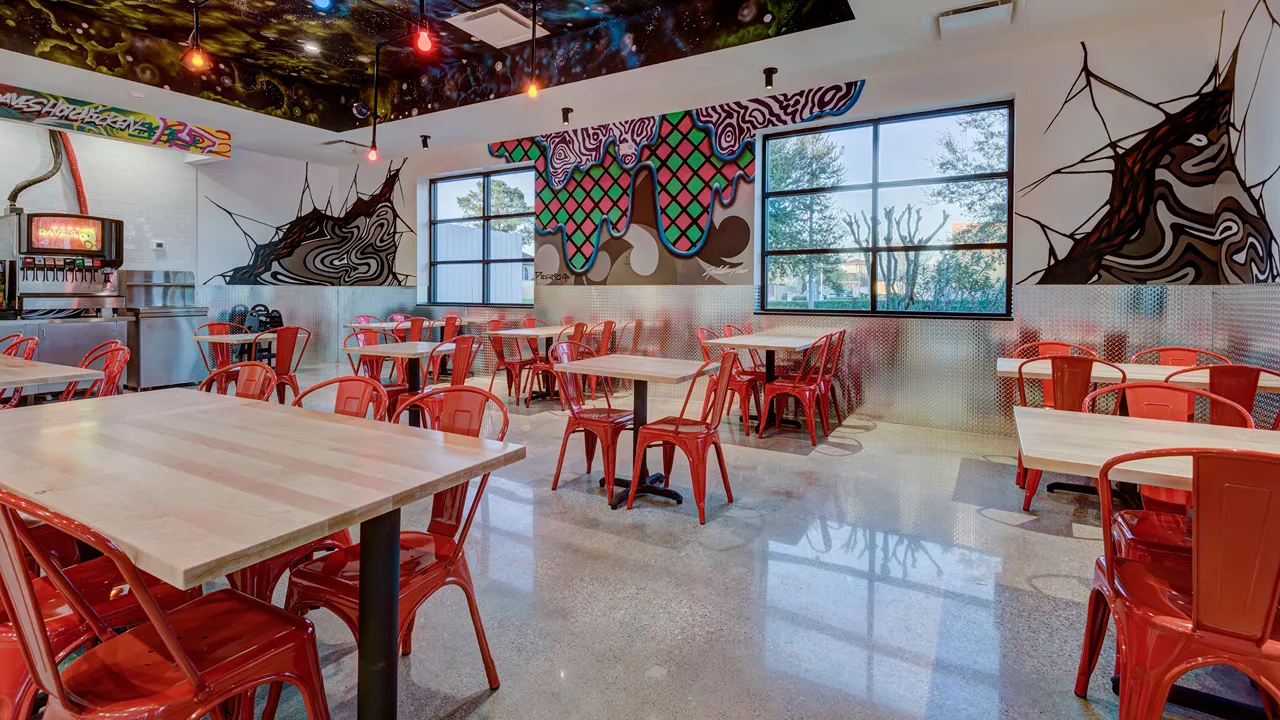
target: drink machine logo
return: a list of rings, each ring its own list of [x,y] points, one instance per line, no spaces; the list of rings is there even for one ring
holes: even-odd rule
[[[55,250],[99,251],[102,247],[102,221],[76,218],[39,217],[32,219],[31,236],[30,244],[33,249]]]

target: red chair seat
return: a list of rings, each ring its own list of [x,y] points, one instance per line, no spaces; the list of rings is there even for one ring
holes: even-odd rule
[[[311,622],[233,590],[223,590],[203,597],[167,614],[166,619],[196,668],[212,687],[229,687],[253,678],[295,672],[290,661],[303,662],[307,653],[300,650],[313,641],[314,630]],[[187,675],[171,660],[154,625],[146,624],[89,650],[65,669],[62,676],[67,692],[97,716],[142,717],[193,717],[201,706],[195,701]],[[292,647],[295,652],[281,652]]]
[[[360,550],[357,544],[299,565],[292,573],[291,583],[300,583],[323,587],[328,592],[338,592],[354,601],[358,601],[360,572]],[[454,552],[456,544],[452,538],[428,533],[404,531],[400,536],[400,582],[402,589],[414,586],[426,575],[440,567]]]
[[[579,411],[579,420],[587,422],[598,423],[607,423],[611,424],[620,423],[631,423],[634,419],[634,412],[630,410],[618,408],[584,408]]]
[[[1170,565],[1189,570],[1191,561],[1191,542],[1187,535],[1189,517],[1183,515],[1148,511],[1126,510],[1116,514],[1112,535],[1117,547],[1118,555],[1126,559]]]
[[[647,430],[668,433],[696,435],[710,433],[712,424],[706,421],[694,420],[672,416],[647,423],[642,429],[642,433]]]
[[[1115,576],[1118,595],[1145,614],[1150,613],[1178,623],[1184,621],[1189,625],[1191,620],[1193,592],[1191,570],[1124,559],[1117,559]],[[1099,558],[1096,569],[1101,572],[1106,559]]]

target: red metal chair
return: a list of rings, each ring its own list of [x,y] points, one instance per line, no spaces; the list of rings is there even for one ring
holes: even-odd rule
[[[1164,366],[1185,367],[1203,365],[1200,361],[1202,356],[1228,365],[1232,362],[1223,355],[1207,350],[1190,347],[1171,346],[1147,348],[1139,351],[1132,356],[1129,362],[1133,364],[1146,364],[1148,355],[1156,355],[1157,364]]]
[[[669,486],[676,447],[680,449],[689,461],[694,496],[698,511],[700,524],[705,524],[706,479],[709,449],[715,448],[728,503],[733,503],[733,498],[718,431],[729,391],[729,385],[738,364],[738,358],[735,352],[725,352],[702,365],[698,377],[708,368],[718,365],[715,373],[717,380],[710,393],[706,394],[699,420],[692,420],[684,417],[696,383],[691,383],[678,416],[670,416],[641,426],[638,431],[632,478],[642,478],[643,453],[649,446],[661,443],[663,449],[664,485]],[[639,482],[633,482],[630,488],[627,507],[632,509]]]
[[[334,378],[311,386],[293,401],[293,407],[303,407],[305,398],[315,392],[333,386],[337,386],[333,413],[354,417],[367,417],[372,409],[372,419],[384,420],[389,407],[387,394],[381,383],[367,377],[355,375]]]
[[[350,324],[363,324],[380,323],[384,321],[377,316],[362,314],[353,317]]]
[[[827,365],[827,356],[833,346],[833,337],[828,333],[806,351],[797,374],[791,377],[779,379],[764,385],[764,400],[758,437],[762,438],[765,430],[765,418],[772,404],[776,427],[780,427],[783,408],[776,407],[776,400],[794,397],[801,403],[812,445],[816,446],[815,420],[818,416],[819,402],[824,389],[822,381]],[[821,417],[824,434],[830,435],[827,417],[824,412]]]
[[[532,358],[536,361],[545,361],[545,356],[539,344],[539,340],[535,338],[528,338],[526,341],[531,352]],[[521,320],[519,326],[522,328],[529,329],[537,327],[548,327],[547,323],[539,319],[532,317],[528,317]]]
[[[219,394],[226,394],[225,390],[234,382],[236,388],[234,396],[265,401],[269,400],[276,385],[275,373],[267,364],[259,362],[242,362],[217,370],[200,383],[197,389],[205,393],[217,389]]]
[[[1128,720],[1157,720],[1162,716],[1170,689],[1178,678],[1197,667],[1227,664],[1248,676],[1267,697],[1280,697],[1280,635],[1276,629],[1277,602],[1280,598],[1280,456],[1248,451],[1193,449],[1166,449],[1125,454],[1107,461],[1100,474],[1104,553],[1096,563],[1075,693],[1084,698],[1106,634],[1109,616],[1115,617],[1117,644],[1117,673],[1120,679],[1119,717]],[[1140,460],[1189,456],[1193,470],[1193,493],[1197,510],[1193,518],[1191,570],[1129,560],[1120,555],[1113,538],[1110,475],[1117,466]]]
[[[104,377],[91,382],[84,395],[85,399],[108,396],[118,394],[121,381],[130,356],[129,350],[118,340],[110,340],[96,346],[85,354],[77,367],[90,368],[100,362]],[[73,381],[68,384],[60,395],[59,402],[66,402],[74,399],[82,381]],[[123,353],[111,352],[116,350],[123,350]]]
[[[1046,341],[1026,344],[1015,349],[1012,357],[1016,359],[1028,359],[1064,355],[1081,355],[1086,357],[1099,358],[1098,354],[1092,349],[1082,346],[1064,342],[1052,341]],[[1043,402],[1043,407],[1053,408],[1053,384],[1051,380],[1044,380],[1039,382],[1042,390]]]
[[[600,357],[611,353],[614,345],[616,324],[613,320],[605,320],[593,326],[587,331],[583,343],[594,350],[596,357]],[[596,389],[601,379],[597,376],[588,376],[587,380],[591,388],[591,399],[594,400],[596,396]],[[610,382],[606,378],[604,383]]]
[[[436,346],[422,364],[423,374],[423,386],[430,384],[437,384],[439,380],[438,373],[432,371],[428,379],[428,367],[439,368],[439,361],[446,357],[451,357],[450,370],[450,385],[463,385],[470,373],[472,367],[482,345],[480,337],[472,335],[456,335],[449,341],[454,347],[451,351],[443,351],[444,343]]]
[[[761,392],[764,385],[763,375],[758,375],[741,369],[741,358],[739,355],[739,365],[729,383],[729,395],[725,404],[725,416],[729,413],[735,397],[739,400],[745,432],[751,435],[750,416],[751,399],[754,399],[757,413],[763,422],[764,403]],[[709,363],[713,358],[710,348],[703,343],[707,340],[719,338],[715,332],[707,328],[697,328],[695,332],[704,361]],[[709,397],[717,383],[717,377],[711,374],[708,378],[706,393]]]
[[[524,355],[521,351],[521,342],[517,339],[491,334],[504,330],[515,329],[515,325],[501,320],[490,320],[487,324],[490,345],[494,355],[494,367],[488,391],[492,392],[494,382],[499,372],[504,372],[507,380],[508,394],[510,396],[514,387],[516,394],[515,401],[518,405],[525,371],[534,363],[534,358]],[[509,353],[507,343],[512,345]]]
[[[401,532],[399,639],[402,654],[411,653],[411,638],[416,614],[421,605],[438,590],[448,585],[456,585],[462,589],[468,602],[490,688],[497,689],[500,683],[487,643],[463,547],[490,476],[486,473],[480,480],[469,510],[463,518],[469,483],[463,483],[434,495],[431,519],[426,532]],[[304,564],[290,574],[286,607],[291,612],[302,613],[323,608],[335,613],[352,631],[358,642],[359,608],[360,548],[357,544]],[[501,400],[485,390],[468,386],[452,386],[433,390],[418,396],[396,414],[401,415],[414,405],[435,397],[444,397],[444,406],[440,421],[434,429],[478,438],[488,405],[492,404],[500,411],[502,420],[496,439],[503,440],[509,424],[509,416]]]
[[[1140,485],[1139,490],[1143,503],[1143,510],[1127,510],[1120,512],[1113,527],[1117,534],[1115,539],[1122,557],[1149,562],[1157,562],[1189,567],[1191,547],[1187,534],[1188,522],[1187,516],[1192,494],[1182,490]],[[1163,383],[1135,383],[1116,385],[1095,391],[1085,398],[1081,409],[1089,413],[1098,399],[1114,393],[1113,414],[1119,409],[1121,392],[1130,416],[1148,419],[1184,422],[1190,421],[1184,410],[1189,401],[1193,408],[1197,397],[1206,398],[1209,403],[1209,424],[1253,429],[1255,423],[1245,408],[1227,399],[1199,389]]]
[[[233,346],[225,343],[196,343],[208,372],[212,373],[232,364],[232,352]],[[244,326],[239,324],[227,322],[211,322],[198,326],[194,332],[194,336],[207,335],[213,336],[222,335],[247,334],[249,330]],[[219,387],[219,394],[225,394],[227,386]],[[207,352],[204,345],[208,345]]]
[[[358,362],[356,355],[346,354],[353,374],[367,377],[381,383],[388,396],[389,409],[396,407],[401,396],[407,392],[408,386],[405,380],[404,363],[397,363],[393,377],[400,381],[382,381],[382,375],[388,359],[377,355],[360,355]],[[356,347],[370,347],[383,343],[395,343],[401,341],[394,333],[374,330],[357,330],[347,335],[343,341],[343,348],[352,347],[353,339]]]
[[[1019,405],[1027,407],[1025,368],[1031,363],[1047,361],[1051,364],[1051,381],[1043,381],[1043,386],[1053,394],[1044,397],[1044,406],[1048,408],[1060,408],[1066,411],[1079,411],[1085,399],[1096,386],[1092,379],[1095,365],[1103,365],[1111,368],[1116,372],[1120,383],[1127,381],[1127,374],[1118,366],[1099,359],[1095,356],[1062,354],[1026,359],[1018,365],[1018,375]],[[1025,469],[1020,452],[1016,477],[1019,487],[1025,488],[1023,510],[1028,511],[1043,474],[1040,470]]]
[[[392,332],[401,342],[422,342],[427,340],[426,330],[429,319],[418,317],[410,317],[403,320],[398,321]]]
[[[0,582],[5,610],[14,630],[19,650],[36,688],[49,695],[43,717],[49,720],[118,720],[150,718],[226,718],[227,702],[236,703],[259,685],[270,684],[274,693],[286,681],[300,689],[309,719],[329,720],[313,626],[307,621],[233,590],[216,591],[165,612],[167,591],[154,591],[147,579],[112,541],[87,527],[9,493],[0,490]],[[58,579],[62,574],[46,557],[40,562],[60,594],[91,631],[69,641],[81,644],[95,637],[101,642],[59,669],[67,647],[47,625],[48,603],[24,568],[23,550],[39,558],[44,550],[25,532],[19,511],[33,516],[99,551],[127,585],[127,591],[113,595],[140,608],[143,622],[134,629],[117,635],[108,621],[73,583]],[[100,598],[104,589],[101,583],[90,592]],[[274,718],[275,707],[270,705],[263,717]]]
[[[410,319],[412,317],[405,313],[400,313],[398,312],[387,315],[386,322],[395,323],[403,322]]]
[[[819,381],[819,408],[823,418],[824,432],[827,428],[826,421],[833,407],[835,411],[835,421],[838,425],[843,419],[839,406],[835,383],[843,355],[843,351],[846,334],[845,330],[841,329],[831,334],[832,340],[826,358],[826,363]]]
[[[556,383],[552,363],[546,358],[539,358],[529,368],[529,377],[526,392],[526,407],[529,407],[534,387],[535,380],[541,381],[544,390],[549,397],[556,392]],[[578,344],[583,344],[588,324],[582,321],[568,326],[557,333],[556,343],[567,341]],[[561,398],[562,409],[564,405],[563,397]]]
[[[3,354],[5,349],[12,343],[21,340],[24,336],[20,333],[14,333],[1,337],[0,338],[0,354]]]
[[[555,371],[558,383],[570,414],[565,430],[551,489],[556,490],[570,436],[579,432],[583,433],[586,459],[586,472],[590,473],[598,440],[602,450],[607,498],[612,499],[615,482],[618,438],[626,430],[634,426],[634,411],[612,408],[607,383],[604,389],[605,408],[585,408],[581,381],[588,378],[571,373]],[[554,345],[551,350],[553,365],[589,358],[597,357],[596,352],[585,344],[562,342]]]
[[[1232,401],[1239,405],[1252,414],[1255,408],[1260,379],[1263,373],[1280,379],[1280,373],[1264,368],[1254,366],[1233,364],[1217,364],[1211,365],[1186,367],[1172,373],[1166,378],[1166,382],[1173,382],[1175,377],[1183,374],[1204,371],[1208,373],[1209,381],[1209,392]],[[1280,414],[1278,412],[1271,430],[1280,429]]]
[[[28,337],[22,337],[6,346],[0,354],[29,361],[33,359],[39,344],[39,339],[33,335]],[[17,387],[7,390],[0,390],[0,409],[10,409],[16,407],[22,398],[23,387]]]
[[[743,362],[741,352],[739,352],[740,367],[739,374],[758,376],[762,384],[766,377],[765,364],[760,355],[759,351],[753,349],[747,351],[750,359],[750,366]],[[742,335],[752,334],[751,325],[748,321],[741,327],[728,323],[724,324],[722,337],[727,338]]]
[[[461,325],[461,321],[459,317],[453,314],[449,314],[440,319],[438,323],[441,330],[441,342],[446,343],[452,341],[458,334]],[[438,378],[441,370],[441,365],[445,362],[446,358],[442,356],[438,356],[430,361],[431,375],[434,378]]]
[[[299,393],[296,372],[304,356],[311,337],[311,331],[299,326],[282,326],[282,327],[260,333],[255,338],[252,347],[257,348],[259,342],[268,342],[260,339],[269,333],[275,335],[274,346],[273,370],[277,380],[276,391],[279,404],[285,404],[286,388],[292,389],[296,398]],[[301,338],[302,342],[300,348],[297,341]]]

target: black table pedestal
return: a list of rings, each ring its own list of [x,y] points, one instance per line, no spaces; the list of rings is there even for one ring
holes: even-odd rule
[[[636,495],[651,495],[671,500],[678,504],[682,504],[683,498],[680,493],[664,486],[666,478],[662,473],[649,473],[647,462],[647,452],[639,447],[639,429],[648,422],[647,411],[647,381],[634,380],[634,425],[633,434],[635,451],[641,452],[641,478],[636,489]],[[610,507],[616,509],[626,505],[633,479],[629,477],[616,477],[614,483],[616,488],[621,488],[610,501]],[[602,488],[605,484],[603,478],[600,482]]]

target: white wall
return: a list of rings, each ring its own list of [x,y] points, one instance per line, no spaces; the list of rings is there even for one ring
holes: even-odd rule
[[[70,132],[71,143],[78,159],[90,214],[123,220],[125,229],[125,269],[156,269],[195,270],[197,241],[196,168],[185,162],[185,153]],[[18,182],[41,174],[51,166],[52,156],[45,129],[26,123],[0,121],[0,203]],[[29,212],[79,212],[69,165],[65,162],[58,176],[23,192],[17,204]],[[155,240],[164,242],[163,250],[153,249]]]

